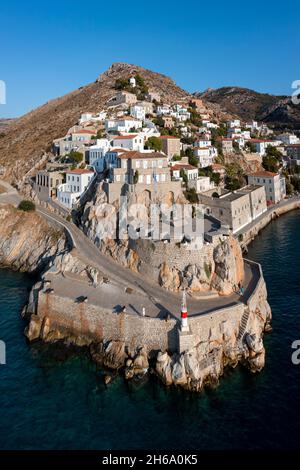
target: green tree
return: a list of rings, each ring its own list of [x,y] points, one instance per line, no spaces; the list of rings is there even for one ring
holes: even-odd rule
[[[185,184],[186,186],[188,182],[188,180],[187,175],[184,170],[180,170],[180,176]]]
[[[33,211],[35,211],[35,205],[32,201],[28,200],[22,200],[19,204],[18,209],[26,212]]]
[[[138,170],[136,170],[134,176],[134,184],[137,184],[139,179],[139,174]]]
[[[278,159],[274,156],[265,155],[262,160],[262,164],[265,170],[272,172],[277,172],[279,167],[279,163]]]
[[[162,140],[159,138],[155,136],[151,136],[147,141],[145,144],[145,148],[148,149],[152,149],[159,152],[162,150]]]
[[[217,186],[219,185],[221,180],[221,176],[220,173],[216,172],[212,172],[212,173],[213,174],[209,175],[211,179],[215,184]]]
[[[79,152],[72,150],[70,153],[65,156],[65,159],[69,159],[71,162],[72,163],[77,164],[82,162],[83,160],[83,154],[80,152]]]
[[[291,183],[293,186],[295,191],[299,191],[300,189],[300,178],[297,176],[295,176],[291,178]]]
[[[198,195],[197,194],[195,188],[193,188],[186,190],[184,193],[186,198],[189,202],[193,204],[197,204],[199,201]]]

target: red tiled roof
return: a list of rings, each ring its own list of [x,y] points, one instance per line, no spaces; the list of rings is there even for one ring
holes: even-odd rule
[[[96,135],[97,132],[95,131],[90,130],[86,129],[85,130],[83,129],[81,130],[80,130],[72,132],[72,134],[87,134]]]
[[[128,151],[128,149],[122,148],[110,148],[112,149],[108,150],[108,152],[123,153],[127,151]]]
[[[95,171],[84,169],[74,169],[76,170],[67,171],[68,174],[90,174],[88,173],[93,174],[94,172]]]
[[[217,169],[221,170],[226,168],[222,165],[217,163],[215,164],[213,164],[212,167],[213,170],[219,170]]]
[[[249,176],[260,177],[274,177],[278,175],[278,173],[275,173],[267,171],[260,171],[253,173],[249,174]]]
[[[164,136],[160,136],[160,139],[176,139],[180,140],[180,138],[178,137],[167,135],[162,135]]]
[[[124,152],[124,154],[119,155],[119,158],[124,159],[145,159],[154,158],[167,159],[167,156],[163,154],[158,152],[154,152],[144,153],[137,151],[127,151],[129,152]]]
[[[130,134],[126,135],[122,135],[114,137],[113,141],[114,140],[119,140],[132,139],[138,136],[136,135],[138,134]]]

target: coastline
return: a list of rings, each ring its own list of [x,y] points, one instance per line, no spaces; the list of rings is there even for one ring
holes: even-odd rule
[[[294,210],[300,209],[300,197],[292,198],[288,200],[283,200],[282,202],[275,206],[270,207],[266,212],[259,217],[248,226],[237,232],[235,235],[238,238],[242,236],[241,244],[242,248],[246,248],[265,227],[272,221],[285,214]]]
[[[225,366],[235,367],[239,362],[247,366],[253,372],[259,371],[264,367],[265,352],[262,340],[264,333],[270,331],[271,312],[267,300],[267,290],[261,269],[258,264],[260,274],[254,292],[247,303],[210,312],[190,319],[189,332],[182,332],[179,323],[176,319],[162,319],[134,317],[125,313],[117,314],[89,304],[74,305],[74,301],[48,293],[45,285],[41,282],[37,283],[32,290],[27,307],[23,310],[23,316],[30,322],[25,334],[30,341],[40,340],[51,343],[59,342],[81,346],[88,346],[93,360],[102,366],[112,369],[122,370],[127,379],[143,376],[150,371],[155,372],[166,385],[177,385],[192,391],[201,391],[205,385],[216,385],[223,374]],[[285,213],[300,207],[300,200],[286,201],[281,207],[274,207],[246,232],[248,243],[272,220]]]

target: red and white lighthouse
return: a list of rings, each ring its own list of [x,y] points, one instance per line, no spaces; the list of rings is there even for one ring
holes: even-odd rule
[[[186,296],[186,292],[184,289],[182,295],[181,314],[181,328],[182,330],[186,330],[188,327],[188,316],[187,307]]]

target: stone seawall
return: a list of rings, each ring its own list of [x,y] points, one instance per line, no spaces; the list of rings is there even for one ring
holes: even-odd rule
[[[300,208],[300,199],[296,200],[292,200],[287,202],[283,205],[276,206],[270,210],[261,218],[248,229],[238,232],[237,237],[241,232],[243,236],[242,244],[246,246],[250,244],[262,229],[264,229],[271,221],[284,214],[293,210]]]
[[[261,370],[264,365],[265,355],[262,339],[265,331],[271,320],[271,312],[267,300],[266,286],[259,265],[254,264],[258,271],[258,279],[251,296],[245,304],[241,302],[225,308],[189,318],[189,330],[183,333],[177,320],[142,317],[126,313],[117,314],[88,303],[76,303],[71,299],[55,295],[44,290],[41,283],[35,286],[31,295],[31,302],[26,312],[31,317],[26,333],[30,340],[42,339],[46,342],[62,341],[80,346],[89,346],[94,357],[102,363],[114,368],[124,368],[127,377],[131,377],[136,373],[135,364],[146,363],[149,358],[156,358],[156,372],[166,385],[179,385],[191,390],[200,391],[206,383],[216,382],[223,373],[224,367],[228,365],[234,366],[239,362],[246,364],[253,371]]]

